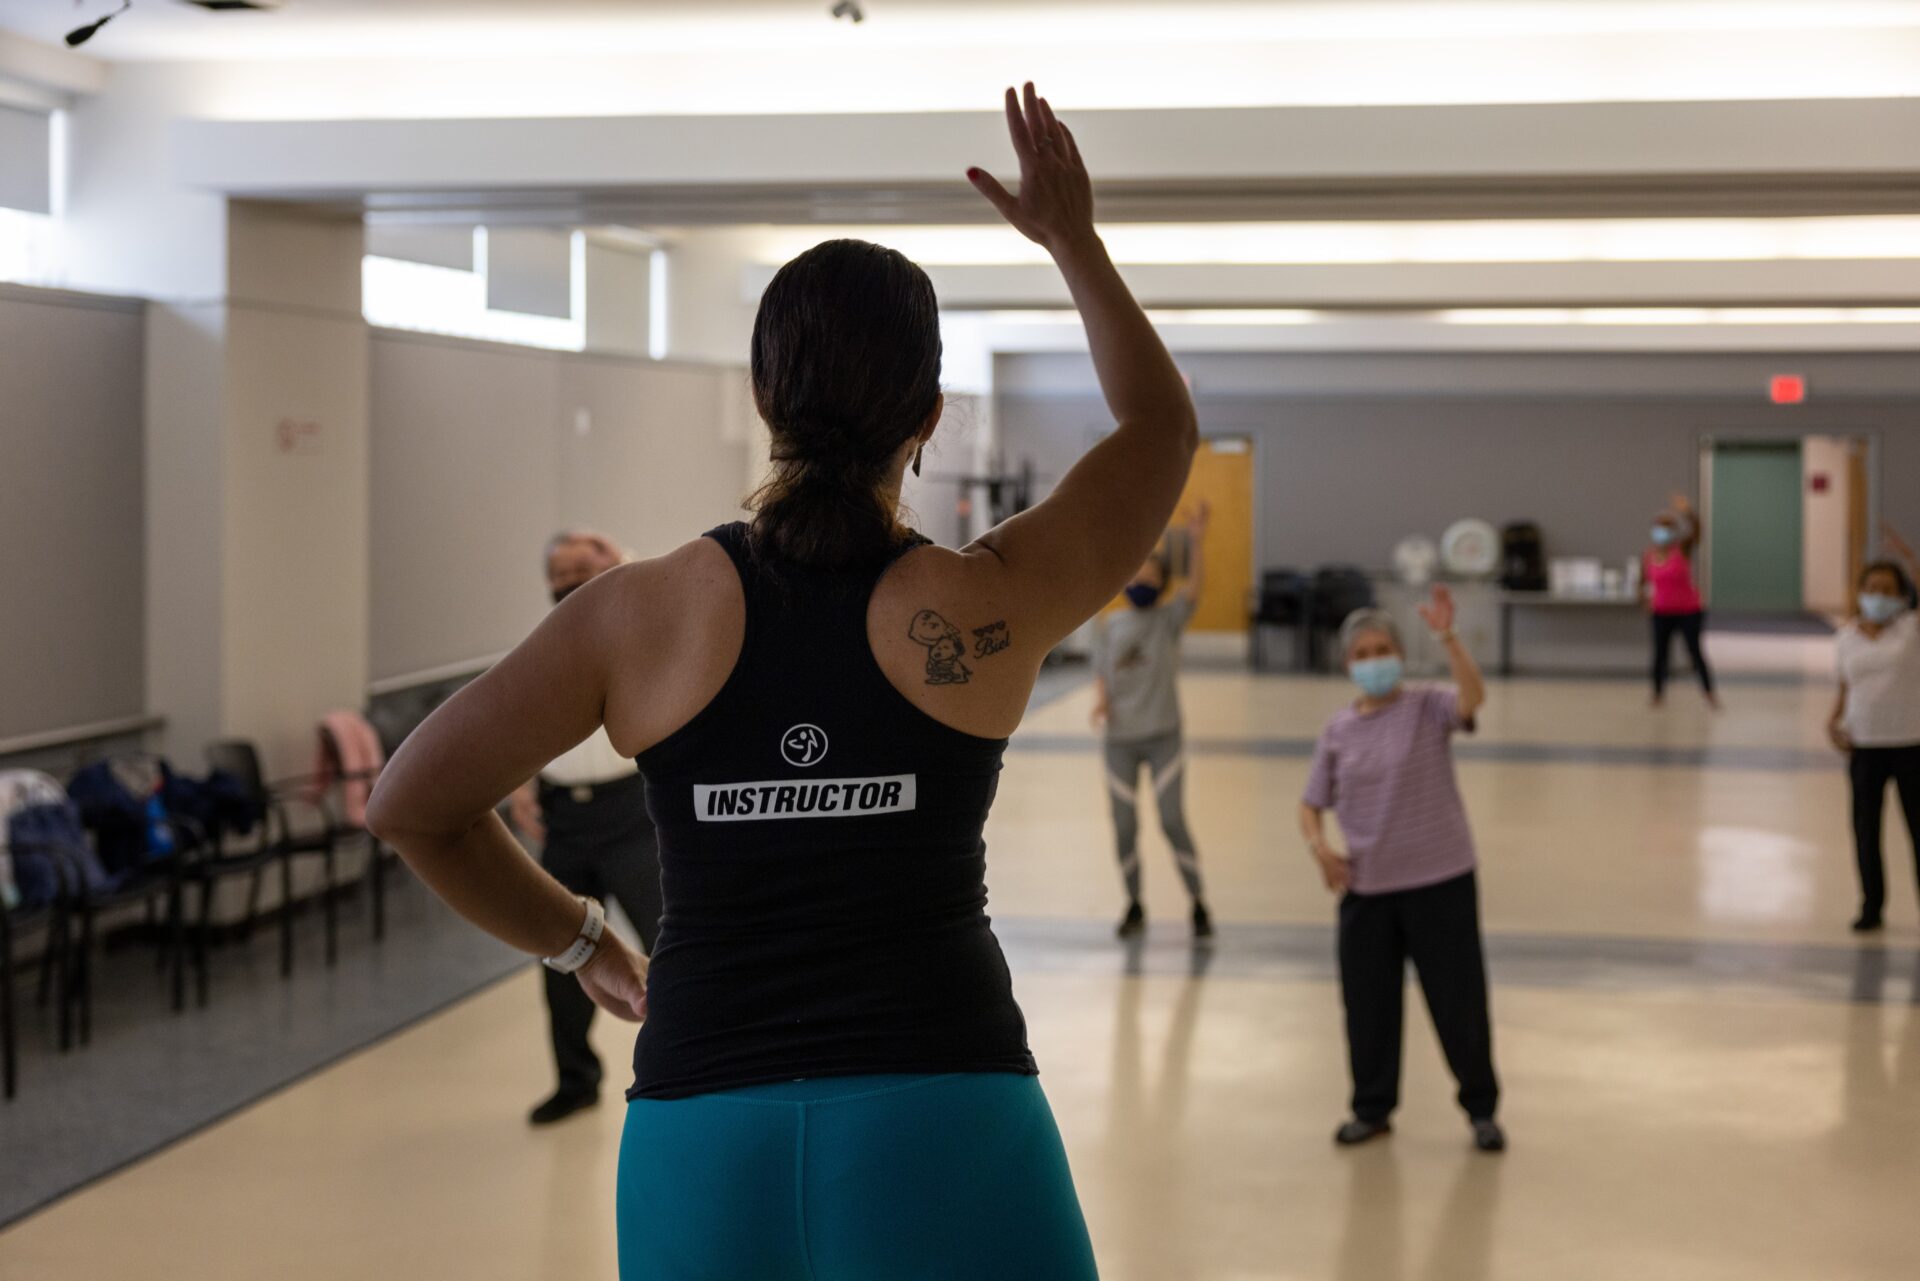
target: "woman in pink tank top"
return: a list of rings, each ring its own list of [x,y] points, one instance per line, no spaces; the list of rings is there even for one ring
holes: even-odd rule
[[[1719,706],[1709,665],[1703,652],[1702,637],[1705,615],[1701,597],[1693,577],[1691,556],[1699,536],[1698,520],[1686,495],[1675,493],[1670,510],[1657,515],[1651,529],[1651,543],[1643,555],[1642,595],[1651,618],[1653,646],[1652,677],[1654,707],[1663,703],[1672,639],[1677,632],[1683,639],[1709,706]]]

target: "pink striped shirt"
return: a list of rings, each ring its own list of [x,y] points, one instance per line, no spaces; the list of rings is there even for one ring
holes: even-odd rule
[[[1379,894],[1436,884],[1475,869],[1476,855],[1451,756],[1451,735],[1462,728],[1455,691],[1442,687],[1406,687],[1390,704],[1364,715],[1351,705],[1331,718],[1319,739],[1303,799],[1309,807],[1334,810],[1351,862],[1351,890],[1361,894]]]

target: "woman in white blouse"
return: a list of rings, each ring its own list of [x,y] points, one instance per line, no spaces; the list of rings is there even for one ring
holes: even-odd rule
[[[1883,527],[1883,542],[1898,558],[1869,563],[1860,576],[1857,616],[1840,630],[1836,643],[1839,691],[1828,729],[1835,746],[1849,757],[1854,832],[1863,904],[1852,930],[1863,933],[1879,929],[1883,922],[1885,883],[1881,844],[1885,795],[1889,781],[1897,788],[1910,835],[1920,851],[1920,620],[1914,612],[1914,579],[1920,570],[1913,551],[1892,529]]]

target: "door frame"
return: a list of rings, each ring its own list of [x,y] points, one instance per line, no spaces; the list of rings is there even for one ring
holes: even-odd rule
[[[1694,558],[1695,574],[1704,600],[1711,609],[1713,601],[1712,539],[1705,536],[1711,531],[1713,464],[1715,448],[1720,445],[1773,444],[1791,440],[1803,446],[1809,437],[1834,437],[1864,442],[1866,540],[1859,552],[1866,558],[1881,520],[1880,485],[1882,440],[1880,431],[1850,427],[1842,423],[1807,423],[1788,428],[1767,428],[1748,425],[1697,431],[1693,463],[1693,478],[1702,537]]]

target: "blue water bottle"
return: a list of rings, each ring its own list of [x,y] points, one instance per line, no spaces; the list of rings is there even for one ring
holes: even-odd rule
[[[174,836],[159,794],[155,792],[148,799],[145,810],[147,855],[149,859],[158,859],[172,854],[175,850]]]

